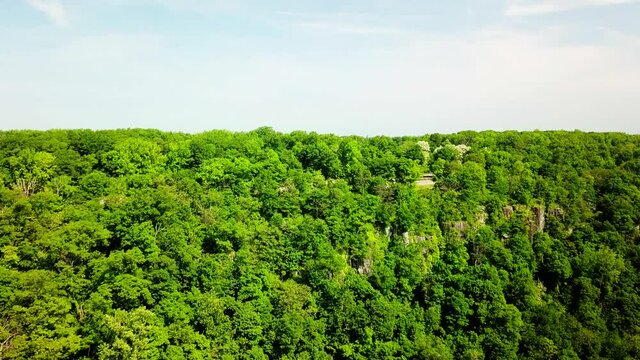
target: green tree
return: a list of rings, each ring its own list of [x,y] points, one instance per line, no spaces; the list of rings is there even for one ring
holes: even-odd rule
[[[162,325],[162,321],[152,312],[144,308],[137,308],[129,312],[122,310],[116,310],[114,314],[105,316],[104,321],[103,341],[98,350],[98,359],[162,359],[168,343],[168,336],[167,329]]]
[[[52,177],[55,172],[55,157],[51,154],[47,152],[37,152],[29,148],[19,151],[17,155],[9,158],[8,163],[15,186],[28,196],[41,189],[44,184]]]

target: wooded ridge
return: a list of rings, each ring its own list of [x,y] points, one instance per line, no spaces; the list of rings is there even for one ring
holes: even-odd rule
[[[68,130],[0,132],[0,359],[553,359],[640,359],[640,136],[615,133],[488,131],[414,137],[369,137],[323,135],[303,132],[279,133],[268,127],[248,132],[211,131],[198,134],[171,133],[154,130]]]

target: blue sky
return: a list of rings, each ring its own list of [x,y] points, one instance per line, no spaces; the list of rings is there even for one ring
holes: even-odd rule
[[[139,127],[191,132],[213,129],[248,130],[267,125],[281,131],[304,130],[326,133],[372,135],[411,135],[472,129],[575,129],[640,133],[640,0],[514,0],[492,1],[343,0],[339,1],[273,0],[8,0],[0,2],[0,129],[99,128]]]

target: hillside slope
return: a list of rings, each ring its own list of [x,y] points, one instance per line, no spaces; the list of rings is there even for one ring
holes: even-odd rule
[[[261,359],[383,359],[535,359],[640,358],[640,136],[574,132],[474,132],[418,137],[343,137],[300,132],[284,134],[265,128],[246,133],[215,131],[192,135],[148,130],[0,131],[0,358],[15,359]]]

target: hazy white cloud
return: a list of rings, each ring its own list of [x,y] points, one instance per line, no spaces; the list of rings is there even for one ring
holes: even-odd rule
[[[469,36],[429,37],[400,48],[378,76],[376,85],[363,92],[362,104],[375,104],[377,114],[391,114],[397,119],[391,127],[403,127],[402,119],[407,119],[404,127],[417,126],[408,119],[422,118],[424,131],[446,128],[450,131],[466,129],[550,129],[619,130],[639,133],[640,127],[636,120],[640,113],[640,105],[633,99],[640,90],[640,70],[635,64],[640,61],[640,49],[637,38],[608,36],[606,45],[557,44],[558,30],[531,33],[510,30],[478,31]]]
[[[151,5],[164,7],[168,9],[182,11],[194,11],[199,12],[220,11],[224,12],[229,11],[236,11],[244,8],[246,4],[246,0],[91,0],[94,2],[110,6]]]
[[[557,129],[610,130],[640,133],[640,102],[636,101],[640,90],[640,39],[637,33],[598,28],[592,30],[599,41],[566,41],[577,28],[569,23],[551,30],[543,25],[525,29],[485,25],[474,30],[445,32],[411,28],[418,21],[368,12],[271,12],[265,17],[277,27],[277,35],[215,36],[199,39],[181,33],[81,32],[74,27],[75,35],[56,40],[47,29],[15,29],[9,34],[0,34],[0,49],[16,41],[15,51],[0,51],[0,119],[0,128],[80,128],[149,127],[172,130],[197,131],[214,128],[245,130],[267,125],[282,130],[302,129],[343,134],[392,135],[449,132],[465,129]],[[24,41],[48,46],[24,47]],[[108,3],[126,0],[95,0]],[[558,0],[567,8],[568,0]]]
[[[604,42],[597,45],[569,44],[556,41],[562,35],[558,29],[532,32],[498,29],[446,35],[430,34],[399,36],[375,49],[366,49],[357,56],[347,53],[318,59],[302,54],[257,54],[251,57],[218,57],[213,54],[196,59],[175,56],[169,44],[154,35],[115,34],[97,37],[84,37],[38,56],[13,54],[0,58],[0,118],[17,120],[20,126],[35,128],[64,127],[148,127],[186,131],[199,131],[212,128],[246,130],[266,125],[282,130],[302,129],[345,134],[412,134],[455,131],[465,129],[571,129],[640,132],[640,104],[636,101],[640,88],[640,39],[636,36],[608,31]],[[329,44],[343,36],[326,33],[323,42]]]
[[[68,20],[66,11],[60,0],[26,0],[27,3],[35,9],[44,13],[53,21],[55,25],[60,26],[68,26]]]
[[[396,24],[388,18],[384,22],[379,15],[368,13],[332,13],[330,14],[281,11],[276,13],[285,16],[290,25],[294,27],[325,32],[358,35],[406,35],[418,32],[400,24]]]
[[[304,28],[339,33],[361,35],[392,35],[405,34],[411,31],[398,27],[391,27],[360,24],[353,24],[336,22],[320,21],[309,21],[294,23],[293,26]]]
[[[532,0],[510,0],[507,5],[504,12],[506,16],[533,16],[572,10],[587,7],[608,6],[640,2],[640,0]]]

